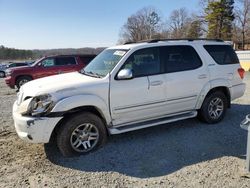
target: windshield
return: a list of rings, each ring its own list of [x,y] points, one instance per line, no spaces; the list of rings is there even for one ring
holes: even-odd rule
[[[33,67],[36,66],[38,62],[39,62],[43,59],[44,59],[44,57],[39,59],[34,62],[29,66]]]
[[[108,50],[105,50],[101,53],[88,64],[81,72],[82,73],[91,76],[99,77],[103,77],[107,75],[108,73],[112,71],[112,70],[126,53],[129,50],[110,49],[106,49]]]

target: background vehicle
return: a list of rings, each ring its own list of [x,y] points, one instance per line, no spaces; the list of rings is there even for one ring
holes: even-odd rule
[[[221,121],[230,107],[231,101],[242,96],[245,91],[245,85],[242,80],[244,76],[244,71],[240,66],[239,61],[233,49],[227,44],[219,40],[181,40],[164,41],[154,40],[147,42],[117,46],[106,49],[85,67],[83,71],[40,79],[26,84],[21,88],[18,98],[13,107],[13,114],[16,130],[20,138],[33,143],[47,143],[52,137],[56,137],[57,145],[63,155],[68,156],[88,153],[103,145],[106,141],[109,134],[117,134],[185,119],[196,117],[210,125]]]
[[[11,68],[7,70],[6,71],[6,76],[5,81],[8,86],[12,88],[16,88],[14,87],[20,88],[21,86],[29,81],[40,78],[53,75],[65,73],[69,72],[78,71],[80,70],[90,62],[96,55],[58,55],[54,56],[51,56],[40,59],[33,63],[32,65],[23,67]]]
[[[7,67],[7,65],[5,64],[0,64],[0,78],[6,77],[5,76],[5,71]]]
[[[16,63],[11,63],[7,65],[7,68],[12,68],[16,67],[27,66],[31,64],[27,62],[18,62]]]
[[[1,78],[5,77],[6,73],[5,71],[9,68],[17,67],[26,66],[30,65],[30,63],[26,62],[19,62],[17,63],[13,63],[7,64],[3,66],[3,64],[0,68],[0,76]]]

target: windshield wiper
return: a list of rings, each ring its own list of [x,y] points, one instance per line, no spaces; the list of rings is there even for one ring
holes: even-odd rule
[[[88,72],[83,70],[82,69],[81,73],[86,75],[98,78],[102,78],[103,76],[97,73],[95,73],[91,71]]]

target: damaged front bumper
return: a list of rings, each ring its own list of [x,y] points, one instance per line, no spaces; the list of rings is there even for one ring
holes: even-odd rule
[[[24,140],[31,143],[48,143],[50,139],[52,133],[54,129],[57,124],[62,118],[63,117],[33,117],[23,116],[17,112],[18,106],[16,101],[13,106],[13,110],[12,112],[16,131],[19,137]]]

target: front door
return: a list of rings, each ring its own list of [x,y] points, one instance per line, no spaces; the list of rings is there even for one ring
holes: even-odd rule
[[[45,59],[35,67],[33,74],[35,79],[40,78],[42,78],[48,76],[55,75],[56,73],[56,62],[55,58],[50,57]]]
[[[155,118],[164,114],[166,90],[165,88],[166,86],[164,80],[164,74],[160,74],[163,72],[160,60],[159,47],[154,47],[152,48],[148,48],[136,51],[129,57],[122,67],[122,69],[127,68],[132,70],[133,74],[133,78],[130,80],[116,80],[118,79],[111,80],[110,87],[110,105],[112,118],[114,126],[124,124],[137,122],[149,120]]]

